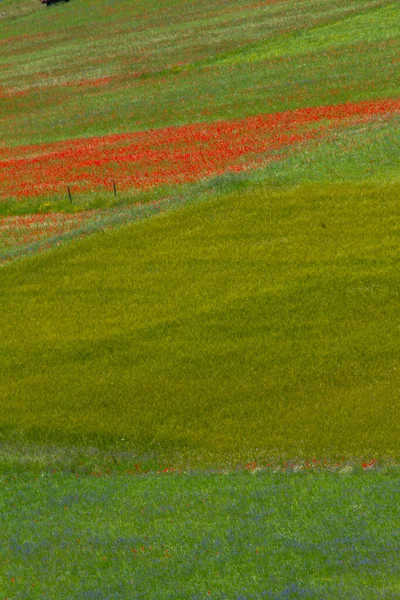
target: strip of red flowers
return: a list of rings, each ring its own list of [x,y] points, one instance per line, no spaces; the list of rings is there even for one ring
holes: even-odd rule
[[[228,121],[220,121],[165,128],[154,130],[64,141],[48,144],[24,146],[9,148],[0,146],[0,189],[2,198],[53,197],[65,192],[65,188],[68,184],[78,193],[109,188],[111,179],[117,181],[119,190],[146,189],[164,184],[179,184],[193,182],[229,171],[239,172],[280,158],[302,143],[325,136],[334,128],[400,111],[400,99],[341,104],[333,106],[311,107],[271,114],[266,114]]]

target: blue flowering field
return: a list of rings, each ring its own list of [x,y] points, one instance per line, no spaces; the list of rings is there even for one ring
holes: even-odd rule
[[[345,468],[338,472],[245,471],[127,474],[116,477],[98,473],[94,476],[62,472],[8,474],[0,478],[1,516],[0,540],[1,558],[0,584],[3,598],[106,599],[236,599],[348,599],[371,600],[399,598],[400,564],[398,560],[400,537],[399,472],[389,468],[373,471]]]

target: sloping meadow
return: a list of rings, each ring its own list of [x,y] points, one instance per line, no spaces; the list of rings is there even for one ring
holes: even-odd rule
[[[161,223],[169,223],[166,213],[179,209],[213,211],[211,202],[222,203],[229,212],[226,197],[233,199],[241,225],[246,223],[246,209],[253,206],[245,239],[259,247],[271,276],[281,269],[281,257],[272,252],[276,245],[300,247],[308,234],[305,223],[318,223],[317,250],[322,253],[332,213],[341,225],[344,258],[353,274],[363,255],[371,266],[375,258],[364,245],[370,237],[375,254],[380,252],[376,239],[389,241],[388,254],[382,257],[382,290],[395,294],[396,280],[392,271],[397,239],[393,223],[399,172],[399,121],[398,54],[396,40],[399,4],[388,0],[361,0],[355,4],[319,0],[303,3],[287,0],[251,3],[240,0],[190,3],[130,2],[122,0],[109,5],[93,0],[72,1],[47,8],[27,0],[4,0],[0,25],[0,93],[1,97],[0,144],[0,258],[4,301],[20,287],[26,271],[64,259],[61,248],[45,262],[10,264],[63,245],[72,240],[159,215]],[[27,384],[32,374],[13,383],[12,361],[24,366],[26,357],[36,356],[31,341],[40,340],[41,332],[19,347],[15,333],[19,327],[12,325],[13,336],[4,335],[4,396],[19,403],[29,388],[14,389]],[[268,227],[256,234],[258,220],[265,221],[264,204],[274,197],[278,210],[273,218],[287,233],[265,245]],[[347,302],[347,287],[334,283],[342,292],[335,305],[330,304],[331,267],[327,266],[319,285],[326,290],[334,324]],[[303,223],[295,234],[289,208],[286,222],[284,203],[295,197],[301,208],[306,193],[311,193]],[[48,381],[39,368],[40,382],[35,388],[41,399],[60,397],[50,386],[62,375],[54,373]],[[297,441],[281,431],[271,446],[283,452],[294,451]],[[241,306],[247,304],[244,291],[252,289],[251,262],[238,282]],[[309,363],[305,358],[292,373],[297,383],[323,349],[311,347]],[[220,219],[220,226],[210,229],[215,236],[232,236],[238,224]],[[113,255],[110,282],[131,268]],[[230,262],[206,265],[224,282]],[[244,349],[225,356],[235,374],[241,373],[235,362]],[[95,435],[98,421],[90,412],[83,422]],[[156,242],[170,247],[172,263],[176,247],[167,235]],[[65,422],[72,431],[79,427],[67,409]],[[99,386],[97,357],[93,364],[93,388]],[[213,298],[214,282],[207,276],[204,290]],[[40,331],[53,330],[53,317],[46,317]],[[382,300],[381,327],[385,329],[389,316]],[[99,257],[108,237],[103,235],[96,240]],[[286,315],[277,316],[276,327],[285,331]],[[276,372],[276,381],[289,386],[291,379]],[[363,235],[355,238],[354,223],[363,223]],[[278,398],[297,398],[304,393],[298,389]],[[350,197],[357,209],[347,224]],[[140,425],[132,439],[139,444],[144,434]],[[71,331],[82,331],[71,311]],[[247,243],[238,243],[235,252],[248,253]],[[290,301],[298,306],[302,292],[300,287]],[[6,307],[5,329],[14,321]],[[384,452],[394,452],[395,443],[388,440]],[[319,193],[328,200],[324,209],[318,205]],[[264,316],[256,308],[253,327]],[[317,447],[319,453],[333,447],[327,442]],[[73,337],[71,357],[86,351],[76,349]],[[130,333],[122,345],[131,353]],[[245,391],[238,383],[232,387],[245,398]],[[137,223],[135,231],[147,231],[145,223]],[[372,336],[360,344],[374,348]],[[93,281],[86,290],[97,298]],[[238,319],[243,309],[228,308]],[[34,410],[41,437],[43,423]],[[33,412],[25,411],[27,422],[33,423]],[[281,285],[292,286],[289,272]],[[119,428],[109,419],[110,435]],[[336,263],[333,240],[330,264]],[[385,350],[392,356],[392,340]],[[111,304],[119,297],[113,289]],[[43,287],[43,307],[48,303]],[[185,307],[176,305],[174,314]],[[339,350],[335,358],[342,365]],[[303,268],[294,262],[294,271]]]
[[[20,431],[32,441],[72,440],[84,432],[107,447],[122,428],[134,448],[143,450],[151,444],[196,456],[209,447],[212,459],[222,459],[226,452],[277,452],[280,456],[316,454],[357,456],[363,460],[390,457],[396,450],[395,435],[385,416],[395,409],[391,384],[397,366],[389,324],[397,288],[393,268],[398,242],[393,217],[397,204],[399,157],[399,99],[396,43],[397,3],[384,0],[361,0],[355,5],[317,0],[304,4],[288,0],[250,4],[240,0],[173,4],[117,2],[107,7],[100,2],[73,2],[46,8],[24,0],[6,0],[0,25],[2,106],[0,158],[0,257],[4,311],[3,357],[4,431]],[[96,285],[107,273],[109,306],[121,305],[124,287],[110,282],[125,281],[139,305],[96,319],[96,337],[90,333],[103,298]],[[110,232],[69,250],[59,248],[47,261],[12,263],[88,236],[135,222],[135,227],[122,230],[110,257]],[[367,302],[360,313],[372,319],[374,301],[379,303],[374,323],[362,324],[363,340],[346,312],[350,299]],[[207,245],[220,248],[221,256],[198,262],[206,247],[188,222],[198,214],[208,223]],[[54,290],[64,288],[64,275],[69,286],[87,290],[65,307],[67,288],[60,299],[50,299]],[[111,361],[116,401],[111,415],[109,380],[98,375],[105,370],[104,360]],[[184,208],[182,224],[192,249],[176,235],[177,211]],[[26,282],[32,268],[46,271],[39,288]],[[330,418],[317,411],[310,422],[308,402],[331,407]],[[86,287],[85,247],[97,257]],[[188,313],[181,297],[197,302],[192,290],[197,289],[200,313]],[[144,236],[151,236],[153,216],[163,231],[149,248]],[[122,324],[122,315],[139,310],[144,329],[134,320]],[[182,270],[179,299],[171,286],[177,274],[176,260]],[[171,314],[155,318],[166,298],[171,296]],[[210,337],[208,320],[215,310],[221,322]],[[368,384],[380,400],[364,408]],[[70,261],[82,251],[75,282]],[[249,261],[232,271],[237,256],[249,254]],[[205,440],[218,424],[217,447]],[[154,326],[156,345],[141,335]],[[179,415],[186,405],[190,418],[191,430]],[[274,330],[270,355],[262,345]],[[236,425],[254,411],[248,429]],[[137,390],[130,382],[137,359]],[[290,248],[289,271],[283,268],[285,252]],[[335,336],[344,323],[352,335]],[[204,413],[206,397],[217,412]],[[138,253],[124,263],[133,242]],[[17,311],[18,300],[8,305],[12,296],[26,298]],[[200,287],[191,279],[198,266]],[[367,295],[350,295],[354,285]],[[202,351],[189,361],[193,346]],[[218,292],[219,282],[226,282],[226,292]],[[156,364],[163,379],[153,376]],[[354,416],[340,408],[342,400]],[[378,330],[389,332],[378,341]],[[348,423],[357,423],[351,436]],[[53,386],[66,378],[64,388]],[[305,288],[303,269],[310,279]],[[80,405],[79,417],[71,408]]]
[[[0,22],[0,94],[2,106],[0,125],[0,214],[5,217],[0,226],[0,264],[5,265],[18,258],[53,248],[74,238],[139,219],[202,197],[204,189],[235,187],[246,180],[289,185],[309,181],[396,180],[399,164],[398,138],[399,98],[397,70],[396,29],[399,14],[398,3],[382,0],[363,0],[354,5],[317,0],[305,4],[287,0],[252,4],[239,0],[230,3],[178,2],[172,4],[119,2],[107,7],[100,2],[85,0],[46,8],[27,0],[6,0]]]
[[[0,224],[0,264],[6,264],[16,259],[52,248],[74,238],[88,235],[100,230],[149,217],[160,212],[198,201],[205,195],[257,182],[274,187],[278,185],[289,186],[310,181],[357,181],[361,178],[371,181],[397,181],[400,151],[398,131],[399,101],[390,100],[347,104],[313,109],[303,109],[233,121],[163,129],[145,133],[118,135],[4,150],[1,162],[3,188],[15,196],[3,201],[2,208],[5,215]]]
[[[400,172],[399,3],[391,0],[228,0],[112,0],[72,0],[45,8],[38,0],[0,1],[0,538],[0,588],[7,598],[185,598],[356,599],[399,598],[399,338]]]
[[[267,459],[268,455],[289,458],[384,460],[398,455],[398,372],[400,368],[396,324],[399,286],[397,265],[399,249],[398,220],[399,184],[315,184],[285,190],[256,185],[203,197],[201,201],[115,231],[110,231],[2,269],[1,300],[2,361],[0,365],[3,433],[7,439],[19,432],[27,443],[74,444],[86,438],[86,444],[110,448],[122,437],[132,452],[174,452],[201,464],[216,461]]]

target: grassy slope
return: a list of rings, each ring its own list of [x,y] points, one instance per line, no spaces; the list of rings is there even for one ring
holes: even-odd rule
[[[188,3],[181,0],[172,3],[119,1],[108,7],[98,1],[80,0],[46,10],[35,3],[35,10],[25,17],[0,21],[0,40],[11,38],[0,60],[0,84],[4,91],[0,138],[8,145],[12,145],[143,129],[195,122],[239,117],[300,107],[376,98],[398,97],[396,38],[399,10],[398,3],[388,0],[360,0],[356,2],[321,0],[302,2],[290,0],[269,4],[256,3],[252,6],[245,0]],[[2,2],[3,9],[17,6],[15,0]],[[89,81],[110,78],[91,85]],[[20,5],[26,7],[28,0],[21,0]]]
[[[398,376],[399,362],[396,327],[399,285],[396,263],[399,250],[398,185],[334,185],[301,187],[286,191],[260,188],[238,191],[117,231],[104,234],[2,270],[0,324],[2,339],[0,370],[3,432],[9,438],[13,429],[21,431],[27,440],[44,443],[77,442],[83,437],[106,447],[123,436],[136,451],[158,450],[162,457],[173,451],[201,464],[260,456],[381,457],[398,455]]]
[[[132,469],[138,460],[148,467],[189,462],[200,467],[258,459],[371,457],[399,459],[397,318],[399,286],[397,259],[399,252],[398,118],[334,134],[328,143],[313,145],[264,171],[245,174],[262,187],[236,188],[245,176],[216,179],[216,195],[188,208],[6,267],[0,271],[0,394],[2,438],[0,468],[44,471],[38,480],[26,472],[12,479],[1,478],[0,588],[8,597],[107,598],[152,597],[231,598],[372,598],[398,598],[397,474],[299,475],[180,476],[96,479],[49,474],[49,465],[100,475],[100,468]],[[74,0],[46,10],[35,0],[3,0],[0,39],[24,35],[0,47],[0,138],[4,146],[222,118],[351,100],[399,96],[395,25],[399,10],[396,1],[289,0],[271,4],[240,1],[188,2]],[[70,448],[85,442],[113,450],[111,456]],[[311,181],[317,184],[288,190],[280,185]],[[78,85],[71,82],[103,78],[112,80]],[[132,558],[135,545],[146,548],[137,560]],[[188,70],[173,67],[185,59]],[[330,180],[354,180],[338,186]]]
[[[212,201],[114,233],[109,233],[45,257],[5,268],[0,283],[2,350],[0,390],[5,406],[1,423],[5,439],[15,436],[34,442],[82,442],[82,435],[105,447],[123,435],[132,449],[144,453],[149,447],[168,457],[173,450],[201,463],[274,454],[278,456],[398,456],[396,420],[396,344],[394,323],[397,307],[398,282],[394,265],[398,251],[396,219],[398,185],[397,120],[396,116],[387,122],[373,122],[335,133],[323,144],[314,144],[269,168],[245,174],[249,180],[278,187],[238,189],[227,196],[217,194]],[[217,118],[237,116],[301,106],[398,95],[394,41],[397,3],[365,0],[354,5],[316,0],[306,6],[290,0],[264,5],[188,3],[177,2],[160,11],[159,3],[116,3],[112,9],[96,2],[63,4],[48,10],[22,0],[2,5],[15,14],[0,22],[0,33],[10,51],[2,55],[2,88],[5,100],[1,132],[10,145]],[[328,184],[329,180],[371,179],[376,187]],[[312,181],[323,184],[284,191],[279,185]],[[112,77],[108,83],[90,87],[90,79]],[[228,187],[233,190],[244,177],[228,178]],[[184,58],[189,69],[171,68]],[[84,86],[62,85],[84,80]]]

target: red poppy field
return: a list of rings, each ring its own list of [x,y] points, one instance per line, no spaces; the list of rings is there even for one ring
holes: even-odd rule
[[[273,160],[278,160],[298,146],[316,138],[323,139],[334,128],[343,127],[362,122],[367,124],[379,117],[389,117],[394,113],[400,113],[400,100],[386,100],[302,109],[269,115],[262,115],[234,121],[206,123],[141,132],[114,135],[46,144],[1,149],[0,172],[0,181],[3,197],[24,198],[65,195],[66,186],[71,186],[77,192],[110,189],[114,180],[120,189],[125,191],[134,188],[144,189],[162,184],[175,184],[192,182],[229,171],[240,171],[262,166]]]

